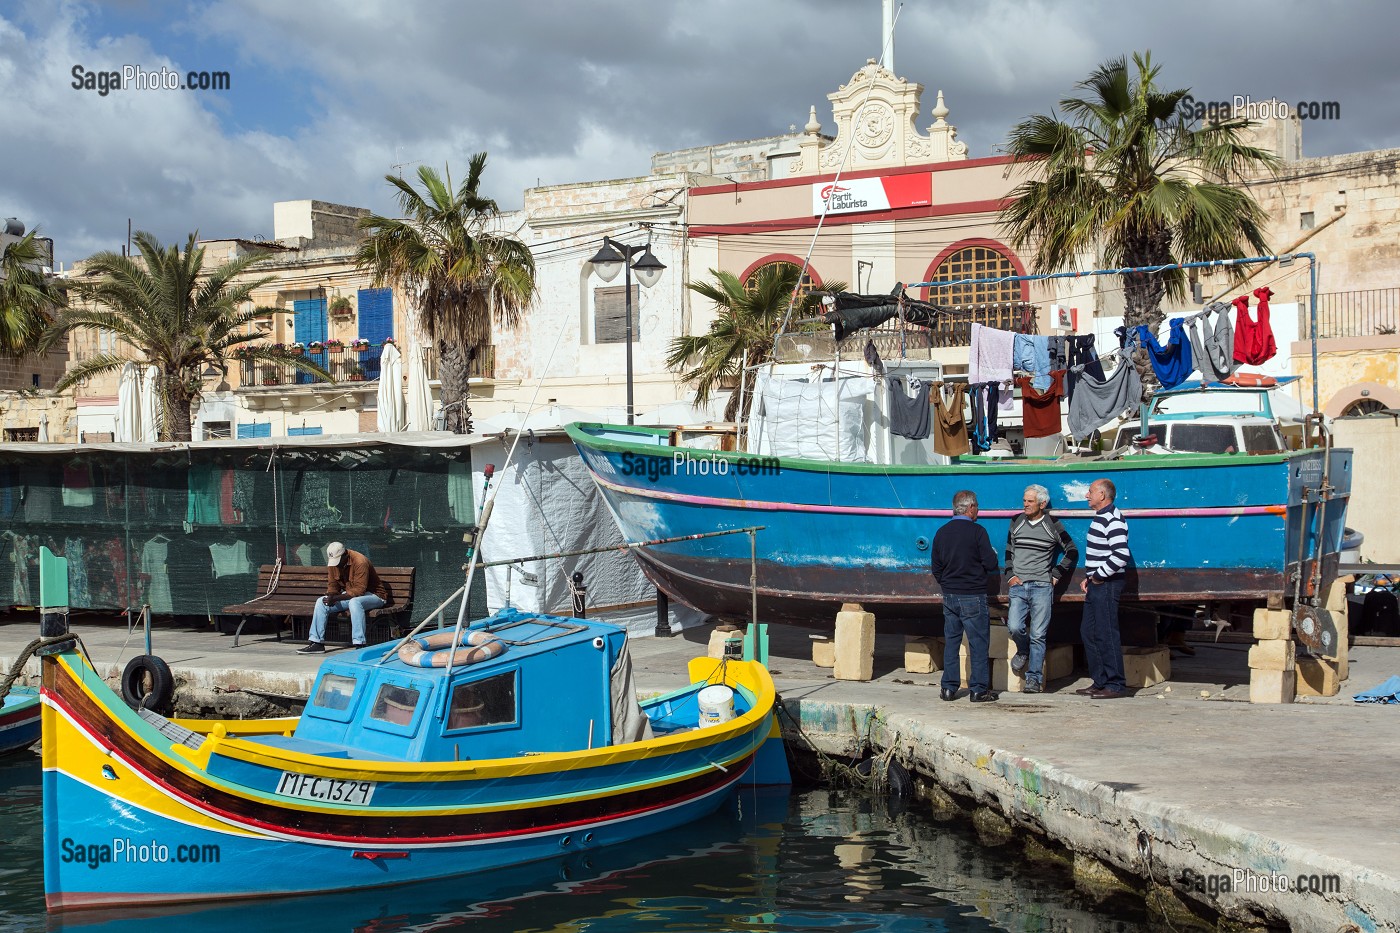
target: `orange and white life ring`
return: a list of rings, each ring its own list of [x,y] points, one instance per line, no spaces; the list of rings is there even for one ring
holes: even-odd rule
[[[1277,385],[1277,380],[1273,377],[1261,373],[1243,372],[1238,372],[1222,380],[1224,383],[1242,387],[1272,387]]]
[[[499,656],[505,651],[506,645],[487,631],[469,631],[464,633],[460,641],[454,646],[454,631],[443,631],[410,639],[398,648],[398,656],[405,664],[421,667],[458,667],[480,662]]]

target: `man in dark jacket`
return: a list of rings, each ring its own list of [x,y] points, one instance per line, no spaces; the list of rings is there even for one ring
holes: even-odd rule
[[[988,590],[990,580],[998,572],[998,560],[985,529],[976,523],[978,508],[976,494],[964,489],[953,496],[953,518],[935,533],[932,549],[932,573],[942,589],[945,643],[944,662],[940,696],[942,700],[951,701],[956,697],[960,683],[960,646],[964,632],[968,639],[970,663],[969,685],[971,703],[990,702],[998,699],[998,694],[990,689]]]
[[[1046,633],[1050,622],[1055,586],[1076,568],[1078,549],[1061,523],[1047,512],[1049,493],[1045,486],[1034,484],[1026,487],[1023,494],[1023,513],[1010,522],[1006,549],[1005,572],[1009,596],[1008,631],[1017,648],[1011,664],[1012,671],[1025,677],[1025,693],[1041,693],[1043,688],[1043,664],[1046,651]]]
[[[366,618],[369,611],[388,605],[393,601],[389,587],[378,576],[372,564],[364,554],[346,548],[342,542],[332,542],[327,547],[328,581],[326,595],[317,599],[309,635],[309,643],[297,652],[305,654],[325,652],[324,641],[327,619],[332,614],[348,610],[351,618],[353,647],[364,647],[366,643]]]

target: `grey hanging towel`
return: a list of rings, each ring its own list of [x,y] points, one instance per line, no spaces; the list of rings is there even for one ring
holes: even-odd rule
[[[1081,373],[1075,393],[1070,401],[1068,418],[1070,433],[1077,438],[1084,438],[1125,411],[1135,410],[1140,402],[1142,390],[1141,380],[1134,365],[1123,360],[1104,380],[1097,379],[1086,371]]]
[[[912,397],[906,390],[905,376],[890,376],[887,382],[890,398],[890,429],[893,434],[916,440],[928,438],[931,432],[930,401],[930,383],[922,382]]]

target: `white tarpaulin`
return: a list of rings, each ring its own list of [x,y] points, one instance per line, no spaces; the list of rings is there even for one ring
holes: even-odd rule
[[[159,371],[158,367],[151,365],[144,368],[141,386],[141,434],[136,440],[148,443],[154,443],[158,441],[161,419],[160,413],[161,407],[157,389],[157,383]]]
[[[420,345],[413,345],[408,349],[406,417],[407,431],[428,431],[434,428],[433,405],[432,394],[426,360],[427,348]]]
[[[114,443],[135,443],[144,441],[141,414],[141,377],[135,362],[127,362],[122,368],[119,379],[118,392],[118,400],[115,419]]]
[[[405,430],[405,404],[402,389],[403,368],[401,355],[393,343],[383,346],[380,362],[380,376],[377,394],[377,427],[380,432],[391,433]]]
[[[866,409],[873,406],[873,383],[869,377],[844,377],[838,381],[804,376],[796,378],[762,372],[756,381],[754,402],[748,437],[748,452],[781,457],[849,462],[870,461],[866,436]],[[837,405],[838,392],[840,401],[839,415]]]
[[[503,416],[531,432],[522,437],[509,468],[504,468],[514,433],[491,439],[472,448],[472,488],[480,495],[487,463],[496,467],[491,489],[496,496],[489,528],[483,537],[481,559],[485,562],[618,545],[624,543],[606,504],[572,443],[556,426],[575,420],[594,420],[586,412],[554,409],[525,418]],[[609,552],[514,565],[509,575],[505,566],[486,570],[488,608],[494,610],[506,604],[509,586],[509,604],[522,610],[572,614],[571,574],[580,573],[587,591],[588,616],[626,627],[633,636],[652,635],[656,625],[655,590],[628,551]],[[701,623],[705,615],[672,600],[669,624],[673,631]],[[476,427],[484,433],[504,428],[491,418]]]

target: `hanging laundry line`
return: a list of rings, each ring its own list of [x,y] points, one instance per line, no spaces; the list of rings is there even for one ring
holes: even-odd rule
[[[1315,254],[1310,252],[1291,253],[1234,259],[1162,264],[1149,266],[1128,267],[966,279],[943,282],[910,283],[906,288],[947,288],[966,285],[988,285],[1022,281],[1033,281],[1115,275],[1138,274],[1158,274],[1165,271],[1176,270],[1221,268],[1236,266],[1275,263],[1287,263],[1302,259],[1309,263],[1309,305],[1313,411],[1314,416],[1320,412],[1318,377],[1317,318],[1317,259]]]

